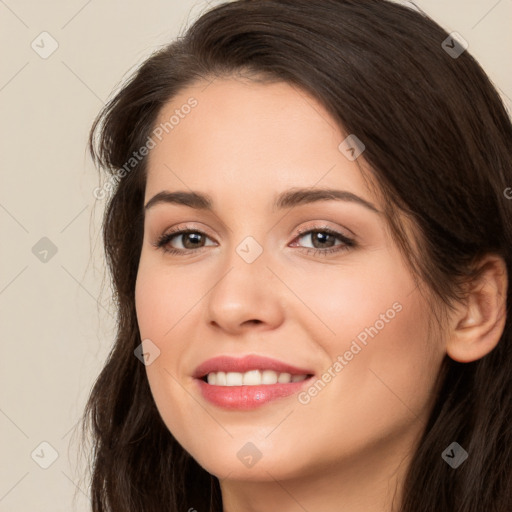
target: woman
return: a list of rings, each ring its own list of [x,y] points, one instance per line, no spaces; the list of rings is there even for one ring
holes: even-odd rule
[[[96,163],[109,173],[112,192],[103,223],[104,241],[119,310],[117,339],[91,394],[83,421],[94,440],[92,492],[93,511],[329,511],[472,512],[509,510],[511,499],[511,331],[509,278],[512,259],[512,204],[505,192],[512,184],[511,123],[494,87],[464,46],[423,14],[383,0],[260,0],[228,2],[205,13],[182,37],[149,57],[99,115],[91,131],[90,148]]]

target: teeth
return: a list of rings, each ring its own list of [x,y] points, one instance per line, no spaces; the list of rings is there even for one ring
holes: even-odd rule
[[[243,385],[257,385],[261,384],[261,375],[260,371],[256,370],[252,370],[254,371],[250,371],[243,374]]]
[[[287,373],[281,373],[278,377],[277,382],[280,383],[290,383],[291,381],[291,374]]]
[[[262,372],[261,383],[267,385],[276,384],[278,379],[278,374],[274,371],[268,370],[266,370]]]
[[[229,386],[241,386],[243,383],[243,375],[240,373],[233,372],[229,372],[227,373],[226,374],[226,385]]]
[[[243,386],[270,385],[280,383],[300,382],[306,379],[307,375],[292,375],[288,373],[280,373],[270,370],[266,370],[262,371],[258,370],[252,370],[244,373],[234,372],[213,372],[208,374],[207,379],[208,384],[220,386]]]

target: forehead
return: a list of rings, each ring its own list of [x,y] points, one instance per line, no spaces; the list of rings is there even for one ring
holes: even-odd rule
[[[153,132],[159,128],[159,137],[153,137],[156,144],[149,154],[146,199],[163,190],[194,188],[211,194],[238,191],[269,194],[292,187],[341,187],[354,191],[368,190],[357,162],[346,158],[338,146],[347,137],[322,105],[314,98],[295,86],[283,82],[262,83],[239,79],[216,79],[211,82],[199,82],[182,90],[160,110]]]

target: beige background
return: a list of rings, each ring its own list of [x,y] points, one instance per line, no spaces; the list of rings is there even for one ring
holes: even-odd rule
[[[2,49],[0,76],[1,161],[0,222],[2,233],[0,275],[0,311],[2,326],[2,356],[0,364],[0,459],[0,512],[90,511],[86,482],[81,479],[83,468],[77,460],[74,430],[87,396],[113,341],[114,326],[108,281],[100,295],[104,267],[99,226],[104,201],[95,201],[92,192],[99,178],[86,153],[86,137],[93,119],[118,82],[155,48],[171,40],[204,10],[220,1],[158,1],[85,0],[33,2],[26,0],[0,0],[0,42]],[[469,49],[498,86],[510,110],[512,106],[512,74],[510,70],[512,0],[418,0],[414,2],[449,31],[457,31],[469,42]],[[51,50],[51,39],[41,33],[46,30],[59,46],[48,58],[42,58],[31,46],[33,41],[39,53]],[[42,237],[47,237],[58,252],[53,254]],[[59,455],[47,469],[40,467],[51,462],[54,449]]]

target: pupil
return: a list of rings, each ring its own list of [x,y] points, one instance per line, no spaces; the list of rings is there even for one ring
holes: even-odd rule
[[[189,233],[185,235],[185,241],[184,245],[187,249],[187,242],[191,240],[191,238],[195,238],[195,242],[200,242],[201,235],[197,233]],[[197,245],[197,243],[193,244],[191,245]]]
[[[323,238],[324,240],[320,240],[320,244],[325,244],[327,243],[326,239],[330,239],[328,238],[334,236],[332,235],[327,233],[317,232],[316,235],[316,237],[318,237],[321,239]],[[313,239],[315,242],[315,238],[314,236]]]

